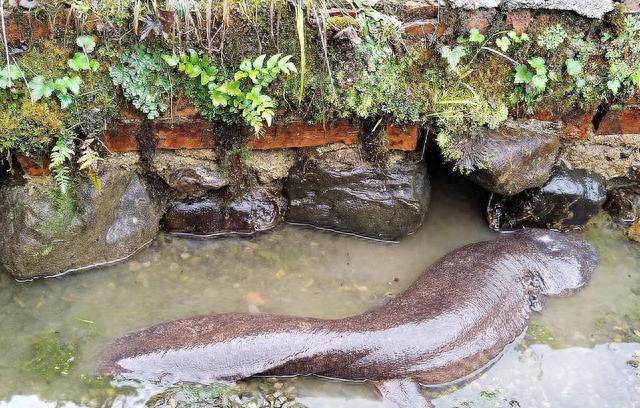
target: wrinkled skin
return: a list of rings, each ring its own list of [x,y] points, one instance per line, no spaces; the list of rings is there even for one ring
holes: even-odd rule
[[[123,336],[115,341],[105,354],[102,369],[108,373],[136,379],[159,380],[170,383],[179,381],[210,382],[225,380],[232,381],[257,375],[282,376],[313,374],[348,380],[365,380],[375,382],[389,407],[429,407],[430,403],[421,395],[418,384],[429,385],[444,384],[469,376],[491,363],[524,332],[531,312],[541,310],[545,297],[567,295],[586,285],[597,264],[597,254],[589,244],[575,236],[540,230],[524,230],[490,241],[468,245],[447,255],[433,265],[404,293],[381,307],[357,316],[337,320],[261,315],[226,314],[197,317],[161,324]]]

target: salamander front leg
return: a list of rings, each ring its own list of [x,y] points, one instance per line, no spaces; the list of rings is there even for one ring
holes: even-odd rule
[[[377,388],[381,394],[386,408],[434,408],[433,404],[428,400],[424,396],[421,392],[419,384],[411,380],[406,379],[404,380],[389,380],[384,382],[376,383]]]

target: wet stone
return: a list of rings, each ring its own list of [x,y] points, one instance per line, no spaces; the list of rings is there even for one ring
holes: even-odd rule
[[[416,231],[421,225],[427,210],[430,196],[430,189],[425,163],[401,159],[380,167],[361,162],[351,149],[343,149],[298,163],[292,170],[287,181],[285,189],[290,200],[287,221],[294,223],[304,224],[378,239],[397,241]]]
[[[157,233],[163,206],[155,199],[145,179],[138,175],[134,161],[124,156],[109,159],[103,163],[98,174],[101,184],[100,190],[96,190],[89,180],[79,178],[70,200],[55,200],[50,193],[56,189],[51,178],[27,180],[25,184],[11,184],[3,186],[0,192],[0,258],[6,269],[14,278],[25,279],[55,275],[63,272],[95,266],[119,260],[132,254],[153,239]]]
[[[283,210],[285,206],[280,197],[267,191],[259,189],[253,189],[240,196],[230,200],[226,200],[220,197],[208,197],[201,199],[172,203],[163,220],[163,226],[168,232],[207,235],[250,234],[271,229],[281,222]]]
[[[187,157],[176,154],[172,152],[160,152],[155,155],[153,163],[154,169],[173,191],[174,195],[182,198],[191,197],[201,197],[213,190],[217,190],[227,186],[230,182],[222,173],[214,160],[209,160],[196,157]]]
[[[524,227],[538,227],[564,230],[577,229],[582,227],[600,210],[606,199],[607,195],[604,177],[596,173],[581,169],[570,170],[561,168],[557,168],[544,186],[527,190],[515,196],[494,198],[488,209],[488,219],[491,227],[496,230],[505,230],[518,229]]]
[[[478,184],[491,192],[505,196],[514,195],[527,189],[541,186],[548,180],[556,160],[560,145],[560,133],[558,125],[554,123],[531,119],[529,120],[509,120],[497,130],[493,131],[487,128],[481,128],[475,131],[467,138],[469,145],[464,149],[474,155],[480,154],[481,169],[472,172],[469,177]]]

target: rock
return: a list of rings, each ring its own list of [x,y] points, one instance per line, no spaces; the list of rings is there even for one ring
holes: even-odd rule
[[[382,168],[362,162],[357,149],[338,147],[329,147],[316,150],[316,155],[294,166],[286,183],[285,189],[290,201],[287,220],[291,222],[310,225],[385,240],[398,240],[416,231],[421,225],[428,206],[430,190],[424,163],[411,162],[402,154],[392,155],[392,159]]]
[[[607,201],[605,205],[605,209],[617,223],[621,224],[626,227],[632,225],[635,221],[640,220],[640,183],[628,178],[618,178],[610,181],[609,186],[610,187]]]
[[[557,168],[544,186],[527,190],[515,196],[499,198],[488,208],[488,217],[491,228],[498,230],[508,230],[526,227],[538,227],[565,230],[581,228],[586,224],[588,220],[600,210],[606,199],[607,195],[604,177],[595,173],[580,169],[572,170]]]
[[[634,241],[640,242],[640,220],[637,220],[628,228],[626,233],[629,238],[630,239]]]
[[[229,184],[227,178],[223,175],[215,161],[191,157],[186,157],[170,152],[157,152],[154,157],[153,164],[154,169],[173,190],[179,197],[200,197],[206,194],[210,191],[223,188]]]
[[[291,150],[281,149],[282,150],[262,151],[252,151],[247,161],[247,166],[255,172],[260,183],[266,184],[278,180],[283,179],[287,177],[290,169],[294,164],[295,160],[295,155]]]
[[[602,174],[605,178],[610,179],[622,177],[629,177],[631,168],[640,165],[640,134],[633,135],[594,135],[583,141],[577,141],[569,143],[565,143],[562,148],[561,157],[569,163],[573,168],[585,168]]]
[[[559,139],[560,135],[559,128],[555,123],[531,119],[527,120],[509,120],[498,129],[494,131],[487,128],[481,128],[471,134],[468,138],[475,139],[466,150],[473,150],[482,156],[480,162],[482,168],[471,173],[469,177],[487,190],[505,196],[514,195],[527,189],[541,186],[547,181],[557,158],[560,143]]]
[[[450,4],[454,7],[472,10],[483,8],[494,8],[499,7],[507,10],[522,9],[538,9],[557,10],[572,11],[586,17],[600,19],[607,13],[613,10],[613,0],[450,0]]]
[[[96,266],[119,260],[131,255],[154,238],[158,232],[162,209],[161,203],[157,202],[143,178],[136,171],[136,155],[124,155],[119,157],[108,158],[101,166],[98,176],[102,186],[98,192],[87,179],[80,179],[74,190],[74,199],[55,203],[51,196],[54,186],[51,178],[28,179],[24,185],[9,184],[0,189],[0,259],[9,273],[16,278],[23,280],[59,274],[68,271]]]
[[[283,200],[276,195],[264,189],[255,188],[234,199],[226,201],[222,197],[211,196],[196,200],[172,203],[163,220],[163,227],[168,231],[176,233],[184,233],[208,236],[238,234],[251,234],[271,229],[281,222],[285,206]]]

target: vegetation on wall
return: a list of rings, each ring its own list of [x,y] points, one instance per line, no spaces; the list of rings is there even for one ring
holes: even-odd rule
[[[19,153],[32,157],[57,156],[64,146],[73,151],[51,165],[60,190],[65,190],[64,176],[75,174],[72,167],[94,174],[100,158],[96,151],[105,122],[116,114],[114,95],[118,95],[150,119],[161,117],[178,94],[184,96],[209,120],[248,126],[258,133],[276,119],[276,115],[295,116],[310,122],[328,122],[339,118],[421,124],[432,129],[447,159],[458,161],[462,156],[460,141],[478,127],[497,128],[508,116],[531,115],[539,111],[552,112],[575,107],[590,110],[632,96],[640,85],[640,21],[617,10],[600,25],[588,25],[580,19],[555,12],[539,18],[525,34],[511,31],[496,19],[486,34],[474,28],[464,31],[455,11],[442,9],[446,29],[420,38],[407,36],[399,19],[386,13],[386,5],[372,0],[358,0],[351,3],[353,13],[341,15],[329,14],[324,1],[297,2],[250,0],[226,1],[175,0],[130,2],[122,0],[80,1],[48,1],[45,8],[31,13],[50,22],[73,21],[77,36],[70,45],[66,35],[53,32],[56,40],[33,43],[26,52],[17,52],[0,67],[0,102],[5,107],[0,114],[0,155]],[[456,163],[459,171],[469,172],[483,163],[468,161]]]

